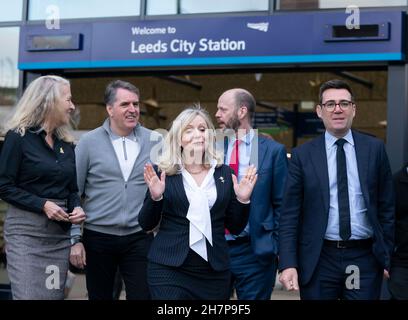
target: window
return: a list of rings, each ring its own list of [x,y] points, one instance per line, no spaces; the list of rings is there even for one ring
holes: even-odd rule
[[[407,0],[389,0],[385,1],[381,0],[277,0],[277,10],[290,10],[313,9],[320,9],[341,8],[345,8],[350,5],[361,7],[382,7],[403,6],[407,6]]]
[[[178,13],[177,4],[177,0],[168,0],[163,2],[162,0],[148,0],[147,3],[146,14],[149,15],[165,15],[176,14]]]
[[[0,22],[19,21],[22,19],[22,12],[23,0],[12,0],[14,1],[6,0],[0,0]]]
[[[58,17],[62,19],[88,18],[103,17],[134,16],[138,16],[140,13],[140,0],[121,0],[119,5],[117,1],[105,0],[69,0],[30,0],[29,3],[28,12],[29,20],[45,20],[48,18],[54,19]]]
[[[207,0],[203,1],[191,0],[174,0],[170,1],[154,0],[148,0],[146,14],[149,15],[172,14],[184,14],[205,13],[228,12],[260,11],[265,11],[269,9],[269,0],[225,0],[221,1],[217,0]]]
[[[17,68],[19,36],[19,27],[5,27],[0,29],[0,43],[2,44],[2,48],[0,51],[0,133],[6,117],[17,100],[17,91],[19,84],[19,72]]]

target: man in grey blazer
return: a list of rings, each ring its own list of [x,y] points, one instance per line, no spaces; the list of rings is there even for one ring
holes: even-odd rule
[[[115,274],[118,268],[125,283],[127,299],[149,299],[150,297],[146,280],[147,254],[153,235],[143,232],[138,222],[138,215],[142,206],[147,187],[143,178],[143,167],[150,159],[150,151],[157,141],[157,135],[152,135],[152,131],[145,128],[138,123],[140,112],[139,102],[140,96],[139,90],[133,85],[127,82],[117,80],[108,84],[105,93],[106,108],[109,115],[102,126],[82,136],[76,148],[76,162],[79,191],[83,201],[83,208],[87,214],[82,239],[78,228],[72,230],[71,264],[82,269],[86,264],[86,280],[89,299],[99,299],[108,300],[112,299]]]

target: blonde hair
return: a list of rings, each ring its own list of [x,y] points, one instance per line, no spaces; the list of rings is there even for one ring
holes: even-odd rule
[[[39,127],[45,130],[44,125],[45,121],[54,108],[60,103],[61,95],[61,87],[65,85],[70,85],[68,80],[58,76],[51,75],[47,75],[38,78],[29,84],[16,106],[13,114],[10,120],[6,124],[5,131],[12,130],[24,136],[27,129],[34,127]],[[60,139],[67,142],[73,142],[74,138],[70,132],[70,125],[65,125],[54,129],[54,134]]]
[[[218,168],[222,163],[222,156],[217,153],[215,143],[215,129],[208,112],[201,108],[200,105],[195,105],[188,108],[181,112],[173,122],[164,141],[163,152],[158,165],[160,171],[165,171],[167,175],[174,175],[180,173],[183,164],[182,157],[181,138],[187,126],[193,121],[196,116],[201,116],[207,124],[208,129],[206,130],[207,146],[203,158],[203,164],[206,168],[210,168],[212,161],[216,160]]]

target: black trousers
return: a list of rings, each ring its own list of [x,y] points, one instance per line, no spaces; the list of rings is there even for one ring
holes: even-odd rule
[[[345,248],[347,249],[328,247],[324,244],[321,255],[313,276],[309,283],[300,287],[300,295],[302,300],[335,300],[339,299],[344,300],[378,300],[380,297],[383,274],[383,269],[379,264],[373,254],[371,247],[363,248]]]
[[[408,266],[392,266],[390,272],[390,278],[388,283],[388,287],[391,294],[391,298],[395,300],[408,300]]]
[[[146,300],[150,299],[150,295],[147,283],[147,255],[153,236],[142,231],[130,235],[122,236],[118,236],[106,234],[85,229],[83,236],[83,241],[86,252],[86,282],[88,294],[90,300],[112,300],[115,275],[118,269],[125,283],[126,297],[127,300]]]

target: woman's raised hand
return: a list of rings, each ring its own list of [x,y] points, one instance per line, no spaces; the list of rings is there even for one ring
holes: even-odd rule
[[[144,179],[149,189],[151,196],[152,199],[156,201],[160,199],[162,196],[164,192],[165,188],[165,181],[166,175],[164,171],[161,174],[160,179],[157,175],[155,171],[150,163],[147,163],[144,167]]]
[[[249,201],[254,187],[257,180],[257,171],[256,166],[252,165],[248,167],[245,175],[238,184],[237,177],[233,174],[232,176],[235,194],[236,194],[238,200],[245,203]]]

